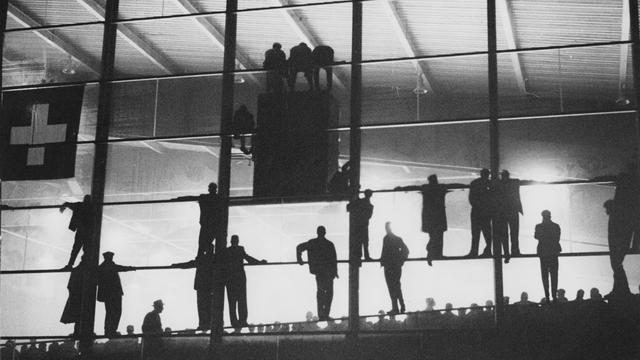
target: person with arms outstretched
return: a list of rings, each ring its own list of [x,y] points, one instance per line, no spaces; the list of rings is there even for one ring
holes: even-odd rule
[[[447,222],[445,204],[445,196],[452,189],[464,188],[468,185],[460,184],[440,184],[436,175],[435,174],[428,176],[428,183],[423,185],[400,187],[394,189],[408,191],[419,190],[423,196],[422,219],[421,231],[429,234],[429,241],[426,247],[427,253],[427,261],[430,267],[433,259],[441,259],[443,256],[443,239],[444,233],[447,229]]]
[[[310,273],[316,276],[317,292],[317,302],[318,316],[321,321],[325,321],[329,319],[330,310],[333,297],[333,280],[338,277],[337,266],[337,257],[335,248],[332,242],[325,238],[326,230],[324,226],[318,226],[317,231],[317,237],[306,242],[299,244],[296,249],[297,261],[300,265],[304,264],[302,257],[302,253],[306,251],[307,255]]]
[[[197,255],[203,254],[212,244],[215,239],[215,246],[219,248],[226,248],[226,241],[223,237],[221,225],[222,209],[221,200],[217,193],[217,184],[212,182],[208,187],[208,193],[197,196],[183,196],[174,199],[177,200],[185,200],[198,201],[200,209],[200,229]]]
[[[110,337],[118,336],[117,331],[122,312],[122,300],[123,292],[119,272],[136,271],[135,267],[118,265],[113,261],[114,253],[109,251],[103,253],[104,262],[98,266],[98,275],[97,279],[98,283],[97,301],[105,303],[105,321],[104,326],[105,336]]]
[[[59,209],[62,214],[66,208],[70,209],[73,213],[68,227],[68,229],[75,232],[74,242],[68,264],[62,269],[71,270],[81,249],[86,254],[92,241],[93,231],[94,213],[90,195],[85,195],[82,202],[66,202],[61,205]]]

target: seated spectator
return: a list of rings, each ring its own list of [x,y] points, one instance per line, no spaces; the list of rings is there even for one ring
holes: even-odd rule
[[[19,360],[20,358],[20,354],[16,348],[15,341],[11,340],[7,340],[4,345],[0,351],[0,359],[5,360]]]
[[[594,287],[590,289],[590,296],[589,300],[593,302],[599,302],[603,301],[602,295],[600,293],[598,289]]]
[[[576,294],[576,297],[573,301],[573,302],[580,303],[583,301],[584,301],[584,295],[585,293],[583,289],[579,289]]]
[[[521,294],[520,301],[515,303],[515,305],[535,305],[535,303],[528,300],[528,293],[526,292],[522,292]]]
[[[569,301],[566,297],[566,293],[564,289],[561,288],[557,290],[557,302],[560,303],[566,303]]]

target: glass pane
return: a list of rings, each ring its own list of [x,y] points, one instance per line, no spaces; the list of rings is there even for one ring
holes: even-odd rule
[[[441,182],[468,183],[475,178],[478,171],[489,165],[489,122],[478,122],[474,123],[466,123],[372,129],[362,131],[362,159],[361,182],[362,188],[381,189],[389,189],[399,186],[426,183],[426,178],[432,174],[437,174]]]
[[[79,2],[64,0],[7,0],[9,3],[7,18],[7,29],[25,28],[78,23],[103,21],[104,11],[104,0],[98,1],[92,1],[95,5],[93,9]]]
[[[217,182],[218,176],[219,138],[215,137],[200,138],[179,140],[158,140],[123,142],[110,144],[107,159],[107,170],[105,196],[105,201],[117,201],[165,199],[187,194],[205,193],[209,182]]]
[[[501,166],[510,171],[513,176],[518,178],[550,181],[557,180],[580,180],[608,174],[616,174],[635,158],[636,141],[635,136],[634,114],[629,113],[582,116],[573,116],[507,121],[500,121],[500,152]]]
[[[89,81],[98,79],[101,71],[100,63],[103,35],[103,25],[91,25],[89,26],[78,26],[35,31],[29,30],[5,33],[3,64],[3,86],[9,86],[30,85],[46,83],[73,82]]]
[[[505,49],[524,48],[615,41],[620,41],[623,15],[623,3],[628,0],[615,0],[604,2],[573,0],[560,2],[552,0],[511,0],[511,1],[496,1],[498,49]]]
[[[367,60],[391,58],[437,55],[479,51],[487,51],[486,1],[478,0],[469,1],[461,0],[452,1],[446,0],[430,1],[412,0],[363,2],[363,59]]]
[[[63,310],[68,296],[67,284],[69,277],[69,273],[48,273],[42,274],[3,275],[0,284],[0,304],[3,309],[11,309],[11,311],[2,311],[0,317],[3,327],[3,335],[10,336],[66,336],[74,331],[73,324],[63,324],[59,322]]]
[[[510,116],[580,112],[628,110],[632,109],[635,102],[635,91],[633,85],[631,45],[611,45],[609,46],[599,46],[502,54],[498,54],[500,116]]]
[[[94,144],[82,144],[77,146],[75,162],[75,174],[74,178],[62,179],[38,180],[6,181],[2,181],[2,203],[11,206],[22,206],[55,205],[60,204],[65,201],[75,201],[70,199],[81,199],[84,194],[90,193],[93,170],[94,156]]]
[[[225,19],[224,14],[204,17],[194,17],[126,23],[118,25],[118,36],[116,44],[115,67],[116,77],[128,77],[179,74],[221,71],[223,67],[224,30]]]
[[[194,135],[218,133],[220,129],[220,108],[222,80],[221,76],[208,76],[204,77],[114,83],[110,132],[111,139],[170,136]]]
[[[178,1],[139,0],[121,0],[119,3],[119,19],[125,19],[151,17],[187,14],[195,14],[203,12],[225,11],[226,5],[225,0],[200,0]]]
[[[72,212],[67,210],[61,214],[57,208],[51,209],[2,211],[2,270],[25,270],[48,269],[60,269],[68,263],[75,235],[68,228]],[[65,201],[73,202],[83,200],[80,198],[66,198]],[[76,263],[80,262],[78,257]]]
[[[363,65],[362,124],[392,124],[440,120],[475,119],[488,117],[487,57],[483,55],[435,59],[419,61],[408,61]]]

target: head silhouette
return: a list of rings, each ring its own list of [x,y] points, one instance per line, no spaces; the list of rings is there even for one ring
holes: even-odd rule
[[[510,178],[510,174],[509,171],[505,170],[502,170],[501,175],[501,179],[504,180],[508,180]]]
[[[112,261],[114,256],[114,253],[110,251],[107,251],[102,254],[105,261]]]
[[[160,299],[153,302],[153,306],[154,310],[160,313],[162,312],[164,308],[164,304],[162,300],[161,301]]]
[[[549,210],[543,210],[541,213],[541,214],[543,221],[550,221],[551,219],[551,214]]]
[[[370,199],[372,197],[373,191],[370,189],[366,189],[364,192],[364,194],[365,198]]]
[[[576,294],[576,300],[582,300],[584,299],[584,295],[585,293],[583,289],[579,289]]]
[[[391,226],[391,222],[386,222],[385,225],[385,230],[388,235],[389,235],[393,234]]]
[[[213,182],[209,184],[208,187],[209,194],[216,194],[217,190],[217,184]]]
[[[522,292],[520,298],[521,301],[523,302],[527,302],[528,300],[528,293],[526,292]]]
[[[283,47],[282,46],[280,43],[276,42],[274,42],[272,46],[273,49],[279,50]]]
[[[88,203],[91,202],[91,196],[89,195],[84,195],[83,200],[84,203]]]
[[[132,325],[127,325],[126,330],[127,335],[133,335],[134,333],[134,326]]]
[[[438,184],[438,180],[437,175],[433,174],[428,177],[428,183],[431,184]]]
[[[490,174],[490,171],[488,169],[484,168],[480,171],[480,177],[483,179],[488,179]]]
[[[232,246],[237,246],[239,242],[239,236],[234,234],[234,235],[231,236],[231,240],[230,241]]]
[[[326,234],[326,228],[323,226],[318,226],[317,229],[317,234],[319,238],[324,238],[324,237]]]

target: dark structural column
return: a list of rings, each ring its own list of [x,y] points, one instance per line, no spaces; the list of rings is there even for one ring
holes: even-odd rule
[[[636,164],[639,165],[640,159],[640,115],[639,111],[640,105],[640,91],[638,91],[638,86],[640,83],[640,27],[638,17],[638,0],[629,0],[630,32],[630,38],[632,42],[632,56],[633,86],[635,97],[635,101],[636,119],[635,123],[636,137],[635,146],[637,147],[635,155],[636,157]]]
[[[221,144],[219,158],[218,190],[222,203],[221,225],[222,233],[221,238],[216,239],[215,252],[218,257],[226,247],[229,209],[231,150],[231,131],[233,115],[235,64],[236,50],[237,16],[236,12],[238,0],[227,0],[226,12],[222,94],[221,123]],[[219,271],[214,271],[214,293],[212,301],[212,316],[210,342],[210,347],[212,354],[217,349],[216,344],[221,343],[223,332],[223,323],[225,283]]]
[[[0,59],[3,59],[4,40],[7,21],[8,1],[0,1],[0,31],[2,32],[0,35]],[[0,106],[2,102],[1,90],[3,86],[2,77],[3,69],[2,64],[4,62],[0,61]],[[4,155],[0,153],[0,179],[2,179],[2,168],[5,160]],[[0,181],[0,200],[2,199],[1,192],[2,187],[2,183]],[[3,120],[0,110],[0,124]],[[0,223],[2,218],[2,212],[0,209]]]
[[[499,115],[498,94],[497,46],[496,17],[496,4],[495,0],[487,0],[488,66],[489,115],[490,137],[490,153],[491,173],[492,179],[497,179],[499,171],[499,128],[498,119]],[[502,322],[504,318],[503,283],[503,278],[501,248],[499,241],[496,240],[495,233],[492,234],[493,242],[493,248],[495,303],[495,320],[499,330],[502,326]]]
[[[356,199],[359,195],[361,146],[361,105],[362,83],[362,71],[361,67],[362,55],[362,4],[360,0],[354,0],[352,10],[352,54],[351,77],[350,100],[350,136],[351,186],[350,191],[352,199]],[[359,277],[360,261],[359,252],[356,248],[360,246],[354,237],[354,226],[352,217],[350,214],[349,229],[349,247],[350,249],[349,274],[349,335],[356,338],[359,331]]]
[[[91,243],[86,254],[90,269],[96,269],[98,265],[103,208],[105,183],[108,146],[109,126],[111,115],[112,83],[115,52],[117,28],[116,23],[119,0],[107,0],[105,11],[105,20],[103,38],[101,72],[99,83],[99,92],[95,151],[91,189],[92,204],[94,211],[93,227],[94,231]],[[80,350],[84,352],[90,351],[93,341],[93,333],[95,318],[96,296],[96,284],[87,274],[83,277],[82,300],[82,312],[80,329],[81,333]]]

